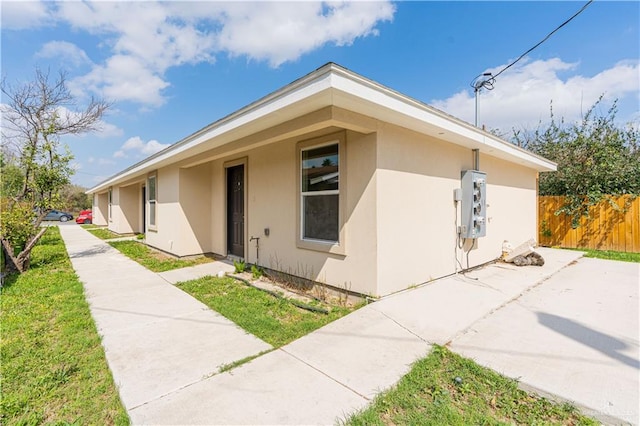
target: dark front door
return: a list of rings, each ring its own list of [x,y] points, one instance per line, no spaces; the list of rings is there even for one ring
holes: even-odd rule
[[[227,168],[227,241],[228,253],[240,257],[244,257],[244,165],[240,165],[233,167]]]

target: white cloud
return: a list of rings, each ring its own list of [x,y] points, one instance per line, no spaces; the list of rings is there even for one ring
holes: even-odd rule
[[[33,1],[5,1],[0,1],[0,7],[1,25],[3,30],[18,30],[34,28],[44,25],[52,21],[49,8],[45,2]]]
[[[492,91],[482,90],[479,95],[479,125],[486,124],[487,128],[497,128],[507,132],[513,128],[535,128],[540,121],[546,122],[549,118],[549,108],[552,101],[555,115],[570,120],[578,119],[603,93],[606,104],[611,103],[615,99],[630,97],[638,98],[640,87],[639,75],[640,71],[638,60],[619,62],[612,67],[592,76],[578,75],[579,63],[567,63],[558,58],[551,59],[520,63],[499,76]],[[434,100],[430,102],[435,107],[471,123],[474,123],[474,94],[471,88],[455,94],[445,100]],[[497,73],[504,65],[486,71]]]
[[[268,61],[274,68],[285,62],[296,60],[302,55],[327,43],[333,43],[339,46],[352,44],[357,38],[372,35],[377,35],[376,24],[381,21],[390,21],[395,11],[394,5],[386,2],[340,2],[330,3],[304,2],[297,3],[283,2],[262,2],[258,3],[239,2],[230,4],[222,20],[223,26],[219,36],[219,47],[233,56],[245,55],[249,58]]]
[[[95,131],[93,131],[76,135],[70,135],[67,137],[75,137],[82,138],[88,136],[102,138],[106,138],[122,136],[123,130],[117,126],[101,119],[94,124]],[[80,113],[63,106],[59,106],[55,111],[63,122],[71,121],[71,122],[75,121],[80,117]]]
[[[105,65],[96,65],[90,73],[72,80],[69,85],[71,91],[76,95],[81,95],[88,91],[101,94],[108,99],[119,100],[125,100],[153,106],[161,106],[165,101],[161,93],[169,84],[133,56],[123,55],[114,55],[106,61]]]
[[[391,20],[395,12],[395,6],[388,1],[358,2],[339,1],[335,2],[158,2],[152,1],[124,2],[85,1],[53,3],[56,7],[48,7],[46,2],[29,4],[35,11],[28,26],[34,26],[50,18],[70,25],[76,30],[98,35],[104,40],[102,47],[108,49],[108,58],[93,65],[91,71],[72,82],[76,93],[89,91],[116,101],[125,100],[156,107],[164,102],[163,92],[169,85],[164,75],[169,68],[205,62],[214,63],[216,55],[226,54],[232,57],[244,56],[251,60],[264,61],[275,67],[287,61],[295,61],[302,55],[329,43],[340,46],[351,44],[358,38],[377,34],[376,24]],[[40,55],[63,55],[77,62],[88,60],[80,49],[70,43],[54,42],[44,46]],[[16,8],[11,6],[13,16]]]
[[[160,151],[170,145],[168,144],[162,144],[155,140],[144,142],[140,137],[136,136],[130,138],[121,146],[120,150],[116,151],[113,155],[114,158],[127,158],[127,152],[132,152],[138,154],[138,156],[148,156]]]
[[[95,134],[98,138],[105,138],[118,137],[123,135],[123,130],[117,126],[113,124],[104,121],[100,121],[98,125],[99,129]]]
[[[111,166],[116,164],[116,161],[109,159],[103,158],[99,158],[97,161],[98,165],[104,166],[105,165]]]
[[[72,43],[64,41],[52,41],[45,44],[35,56],[46,58],[51,58],[58,57],[62,59],[67,63],[69,63],[77,67],[81,65],[91,64],[91,61],[84,50],[80,49],[79,47]]]

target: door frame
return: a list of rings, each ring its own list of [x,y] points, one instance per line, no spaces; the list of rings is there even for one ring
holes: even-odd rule
[[[248,192],[249,187],[248,182],[248,157],[244,157],[224,162],[223,166],[224,170],[224,240],[226,257],[229,255],[228,236],[229,223],[228,210],[228,169],[238,166],[243,166],[243,178],[244,182],[243,193],[244,212],[243,235],[243,242],[244,252],[242,258],[247,260],[248,246],[248,223],[249,219],[248,208]]]

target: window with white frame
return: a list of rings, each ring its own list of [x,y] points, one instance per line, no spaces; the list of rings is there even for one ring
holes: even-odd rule
[[[156,209],[157,187],[156,183],[157,179],[155,175],[148,177],[147,188],[149,208],[148,216],[149,218],[149,228],[156,228]]]
[[[109,188],[108,191],[108,221],[112,222],[112,188]]]
[[[327,144],[301,149],[301,207],[300,211],[301,239],[321,242],[338,243],[340,230],[339,200],[340,196],[339,165],[339,144],[336,140]]]

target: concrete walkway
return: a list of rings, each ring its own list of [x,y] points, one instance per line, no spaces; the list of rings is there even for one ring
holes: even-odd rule
[[[162,272],[158,274],[165,280],[171,284],[175,284],[179,282],[187,281],[200,278],[211,275],[212,276],[216,276],[219,272],[228,273],[232,273],[236,270],[233,265],[225,262],[217,261],[203,264],[190,267],[173,270]]]
[[[618,262],[585,258],[554,275],[542,285],[526,293],[522,297],[475,324],[462,336],[453,342],[451,349],[480,363],[511,377],[518,377],[521,382],[543,394],[558,395],[582,407],[585,414],[595,416],[607,423],[619,424],[624,423],[639,424],[639,408],[639,310],[640,265],[636,263]]]
[[[218,371],[220,366],[271,348],[268,344],[247,333],[236,325],[169,283],[159,276],[126,257],[103,241],[78,226],[59,226],[73,266],[85,289],[85,294],[104,346],[107,360],[120,393],[121,399],[129,413],[141,406],[197,382]]]
[[[452,276],[418,288],[399,293],[367,306],[300,339],[230,371],[211,375],[220,363],[254,354],[267,347],[264,343],[243,333],[159,277],[125,258],[81,229],[74,230],[61,228],[74,264],[83,282],[106,349],[107,356],[133,424],[333,424],[359,409],[364,408],[379,391],[391,386],[408,371],[412,362],[428,354],[432,343],[456,345],[474,332],[475,328],[517,303],[533,289],[545,286],[548,279],[580,258],[580,252],[545,249],[540,250],[546,261],[545,266],[518,268],[512,265],[496,264],[468,274]],[[172,313],[177,305],[188,304],[189,300],[210,318],[204,322],[182,321],[180,316]],[[167,337],[164,322],[170,322],[176,332]],[[183,269],[176,280],[190,279]],[[162,391],[153,388],[154,381],[164,384]],[[173,383],[183,375],[182,386]],[[181,362],[176,362],[175,352],[180,352]],[[155,312],[150,320],[146,317],[147,312]],[[228,356],[222,362],[219,357],[226,352]],[[135,318],[143,324],[130,324]],[[134,281],[136,289],[129,288]]]

